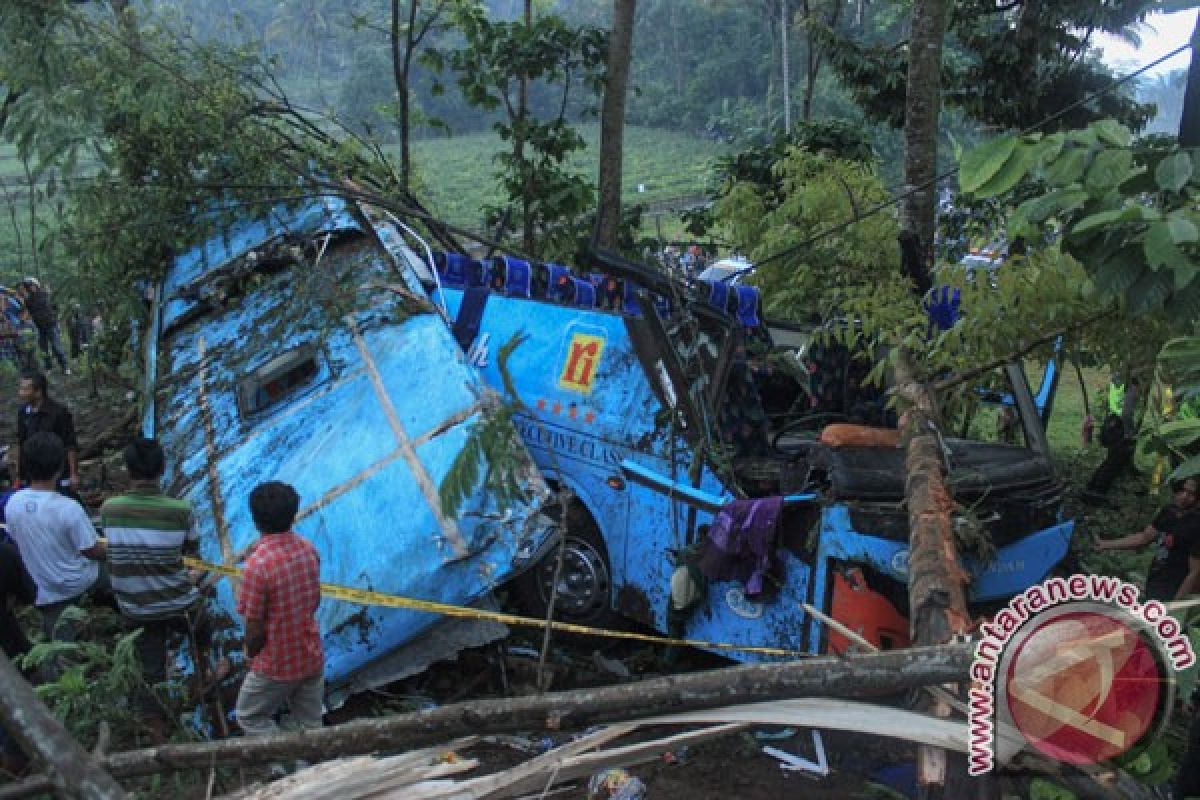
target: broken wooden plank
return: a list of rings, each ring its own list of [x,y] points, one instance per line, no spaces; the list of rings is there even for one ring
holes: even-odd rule
[[[557,766],[551,785],[579,779],[609,768],[628,767],[658,759],[665,752],[744,730],[746,725],[738,723],[730,723],[689,731],[657,739],[591,753],[586,753],[566,758]],[[480,800],[500,800],[518,792],[547,791],[547,776],[525,776],[521,781],[505,785],[504,790],[481,796]],[[469,787],[473,782],[469,781],[464,784]]]

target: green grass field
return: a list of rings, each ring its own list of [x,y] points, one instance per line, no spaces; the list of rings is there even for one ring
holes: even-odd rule
[[[482,206],[501,203],[501,193],[494,177],[496,167],[493,156],[504,148],[504,142],[494,133],[482,133],[414,142],[413,153],[424,194],[429,198],[432,209],[452,223],[472,227],[480,225]],[[623,195],[626,202],[648,202],[705,192],[712,180],[714,159],[728,152],[728,146],[681,133],[636,127],[626,129],[623,174]],[[599,135],[597,126],[580,128],[589,147],[569,161],[569,169],[595,181],[597,172]]]
[[[413,148],[423,195],[433,211],[450,223],[477,230],[482,223],[482,207],[503,202],[495,177],[494,155],[502,150],[505,143],[493,132],[416,141]],[[631,127],[626,130],[623,190],[626,203],[647,202],[703,193],[712,180],[714,159],[730,150],[728,146],[677,132]],[[12,194],[0,197],[0,282],[29,271],[28,201],[25,190],[25,170],[12,144],[0,144],[0,181]],[[594,182],[597,174],[599,134],[597,125],[580,128],[588,146],[570,161],[569,168]],[[659,226],[669,238],[680,234],[679,216],[664,214],[658,224],[648,216],[645,223],[649,235]],[[13,225],[13,211],[21,228],[19,237]],[[389,154],[398,159],[396,148],[388,148]],[[45,207],[39,214],[48,217]]]

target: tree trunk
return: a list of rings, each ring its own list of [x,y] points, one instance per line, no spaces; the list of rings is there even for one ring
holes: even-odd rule
[[[1200,17],[1199,11],[1191,40],[1191,58],[1186,85],[1179,131],[1179,145],[1184,148],[1193,148],[1200,147],[1200,63]]]
[[[787,0],[781,0],[781,76],[784,119],[784,135],[790,133],[791,127],[791,115],[789,45],[789,35],[790,25],[788,5]]]
[[[940,107],[940,73],[942,48],[948,10],[946,0],[914,0],[909,45],[909,60],[905,109],[904,139],[905,143],[904,198],[901,214],[901,231],[916,237],[922,266],[927,275],[932,261],[935,215],[938,126]]]
[[[617,252],[621,214],[621,197],[623,154],[623,136],[628,79],[633,39],[636,0],[614,0],[613,24],[609,39],[608,68],[601,118],[601,133],[599,167],[599,204],[595,239],[598,247]]]
[[[410,185],[409,120],[409,103],[407,81],[407,76],[404,68],[405,60],[400,48],[400,0],[392,0],[391,11],[390,41],[394,84],[396,88],[400,131],[401,161],[400,179],[402,191],[407,195]],[[410,0],[410,6],[414,12],[418,0]]]
[[[967,627],[966,575],[959,563],[951,522],[953,504],[945,485],[940,443],[936,428],[937,406],[929,388],[918,384],[908,353],[901,351],[896,368],[897,385],[907,406],[901,435],[906,451],[906,498],[909,514],[909,587],[910,621],[914,641],[919,645],[944,642]],[[928,290],[933,263],[941,57],[949,3],[945,0],[913,0],[905,108],[905,194],[901,214],[901,241],[907,270],[919,295]],[[918,748],[917,781],[922,796],[941,796],[946,788],[948,762],[945,750],[923,746]],[[934,703],[934,713],[946,716],[950,711],[944,704]],[[965,777],[965,771],[956,764],[954,778]]]
[[[672,52],[673,56],[672,61],[675,91],[680,95],[685,91],[685,69],[686,63],[683,49],[680,45],[680,26],[677,16],[678,3],[674,0],[667,0],[668,12],[668,26],[670,30]]]
[[[970,620],[966,605],[967,574],[960,565],[951,520],[954,504],[946,488],[940,443],[936,428],[937,410],[933,396],[927,387],[917,382],[907,353],[902,352],[896,366],[896,383],[902,402],[907,406],[901,424],[901,436],[905,451],[905,493],[909,516],[909,559],[908,563],[910,622],[914,642],[920,645],[941,644],[968,629]],[[925,791],[937,792],[946,783],[947,763],[945,751],[923,745],[918,748],[918,784]],[[935,702],[932,710],[940,716],[947,716],[950,708]]]
[[[8,118],[12,108],[23,93],[23,90],[11,87],[6,90],[3,103],[0,107],[0,133],[3,133],[7,123]]]
[[[7,733],[18,741],[23,751],[50,776],[44,780],[44,791],[52,790],[61,797],[89,800],[112,800],[129,797],[112,777],[97,765],[90,756],[53,716],[37,696],[33,689],[7,657],[0,651],[0,718]]]
[[[402,54],[400,48],[400,35],[399,26],[400,0],[392,0],[391,29],[390,33],[394,80],[397,92],[401,145],[401,172],[400,176],[402,193],[406,197],[410,194],[412,166],[410,142],[411,114],[411,100],[409,90],[409,77],[415,48],[416,24],[420,0],[410,0],[408,26],[405,36],[405,46]]]
[[[716,708],[734,703],[810,696],[849,697],[966,680],[972,653],[972,647],[965,643],[933,648],[915,648],[872,654],[809,658],[787,663],[744,665],[692,674],[674,675],[615,686],[514,698],[468,702],[384,718],[362,719],[336,726],[284,734],[143,749],[110,756],[105,765],[118,776],[144,775],[186,769],[206,769],[214,765],[250,765],[285,759],[323,760],[339,756],[418,747],[442,742],[464,735],[523,730],[557,730],[683,711]],[[47,789],[47,778],[36,776],[0,790],[0,799],[20,797]]]
[[[529,112],[528,105],[528,77],[523,73],[519,78],[519,91],[517,119],[514,128],[514,151],[516,162],[524,172],[522,183],[521,206],[523,230],[522,245],[525,252],[533,255],[537,254],[535,236],[534,221],[530,218],[533,201],[533,184],[531,166],[526,163],[524,151],[526,135],[526,124]],[[533,13],[531,0],[524,0],[524,10],[523,19],[527,30],[532,29]]]

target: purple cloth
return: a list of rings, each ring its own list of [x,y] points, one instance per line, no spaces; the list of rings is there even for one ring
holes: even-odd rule
[[[783,503],[783,497],[767,497],[732,501],[719,512],[709,531],[698,566],[703,575],[714,581],[739,580],[743,582],[747,599],[758,599],[772,594],[783,578],[782,564],[775,559],[776,536]],[[778,582],[768,586],[765,579],[769,574]]]

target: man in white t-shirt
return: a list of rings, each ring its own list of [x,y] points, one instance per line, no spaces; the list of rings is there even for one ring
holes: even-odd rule
[[[36,587],[35,605],[39,610],[47,639],[70,642],[75,636],[74,626],[57,624],[65,608],[79,603],[82,596],[97,582],[99,575],[98,561],[103,560],[105,553],[85,510],[78,502],[59,493],[56,485],[65,464],[65,447],[57,435],[45,432],[32,435],[25,443],[23,467],[27,467],[31,483],[30,487],[16,492],[6,504],[6,519],[10,535],[17,545],[26,568]]]

